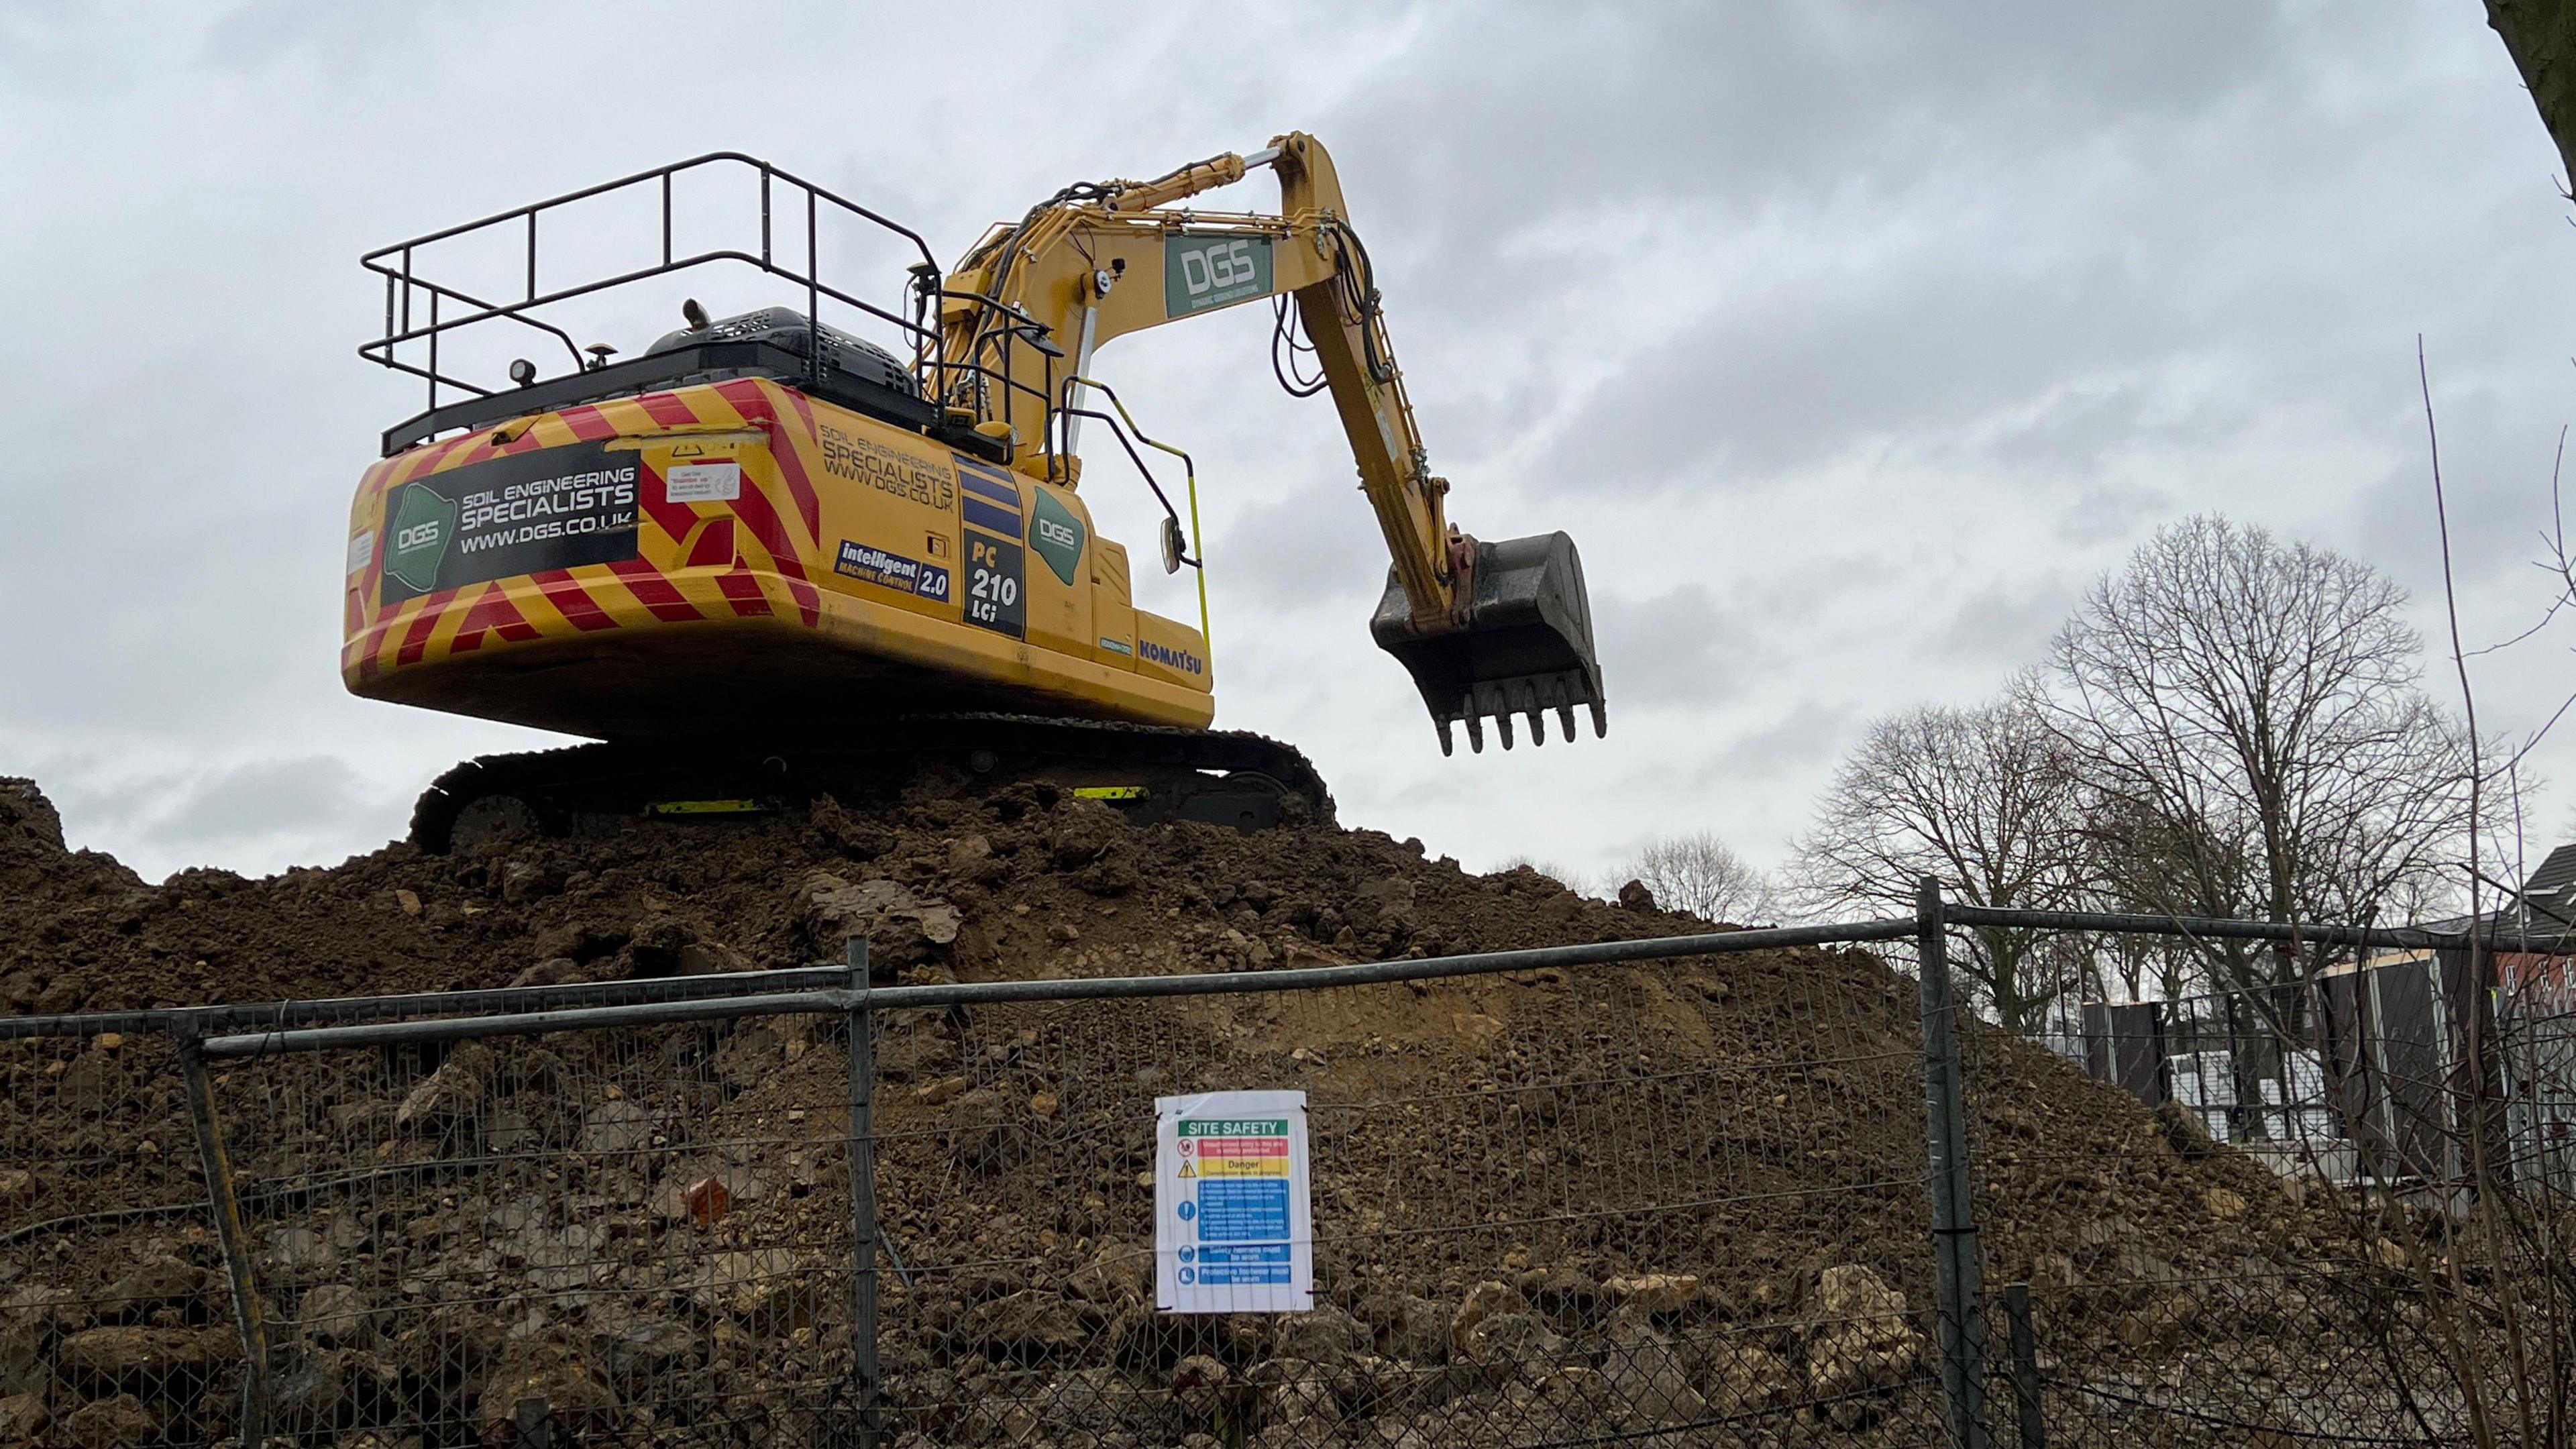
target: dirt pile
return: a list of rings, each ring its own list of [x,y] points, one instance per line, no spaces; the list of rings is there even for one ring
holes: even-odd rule
[[[1388,1443],[1448,1444],[1615,1418],[1636,1431],[1815,1400],[1805,1425],[1910,1435],[1872,1394],[1926,1392],[1923,1137],[1913,984],[1862,951],[1795,951],[1594,972],[1546,971],[1315,994],[885,1014],[877,1047],[883,1228],[909,1266],[884,1280],[888,1392],[906,1427],[940,1443],[1181,1443],[1190,1433],[1307,1443],[1365,1418]],[[1480,877],[1372,830],[1129,827],[1107,807],[1028,783],[988,790],[941,776],[889,796],[744,823],[640,826],[598,839],[506,841],[451,859],[402,847],[258,881],[197,869],[150,888],[104,856],[66,851],[51,809],[25,781],[0,786],[0,1003],[15,1011],[104,1010],[734,970],[836,961],[856,933],[883,983],[1263,969],[1706,930],[1645,900],[1590,901],[1527,869]],[[487,1432],[534,1386],[560,1413],[585,1418],[680,1443],[752,1436],[847,1368],[831,1346],[847,1323],[843,1052],[832,1020],[781,1018],[666,1031],[647,1049],[601,1037],[244,1065],[220,1085],[245,1176],[294,1186],[255,1210],[288,1416],[307,1438],[448,1422]],[[2034,1047],[1975,1031],[1990,1278],[2027,1278],[2091,1312],[2056,1348],[2143,1352],[2254,1314],[2222,1285],[2291,1259],[2326,1228],[2258,1167],[2171,1136],[2148,1112]],[[202,1229],[153,1221],[0,1241],[0,1422],[81,1422],[87,1435],[217,1433],[229,1408],[219,1257]],[[1168,1320],[1151,1312],[1151,1100],[1173,1090],[1303,1086],[1313,1105],[1320,1301],[1312,1319]],[[55,1042],[10,1059],[0,1121],[10,1143],[148,1140],[168,1165],[117,1177],[183,1202],[191,1190],[182,1104],[131,1043]],[[22,1184],[0,1175],[0,1234],[49,1216],[44,1163]],[[80,1074],[135,1085],[119,1112],[55,1110]],[[2225,1333],[2251,1341],[2294,1328],[2270,1309]],[[167,1263],[150,1285],[118,1291],[137,1263]]]
[[[894,906],[875,942],[880,977],[893,981],[917,966],[970,979],[1052,973],[1115,961],[1127,969],[1190,970],[1399,956],[1634,935],[1657,919],[1582,898],[1527,870],[1481,879],[1376,832],[1310,827],[1250,838],[1193,826],[1130,830],[1108,807],[1028,784],[977,795],[955,781],[925,781],[893,800],[822,804],[807,817],[738,825],[647,825],[599,839],[521,841],[450,859],[396,844],[330,869],[299,868],[259,881],[212,869],[184,871],[155,888],[97,852],[66,852],[51,808],[26,781],[0,789],[0,974],[11,1010],[83,1011],[505,985],[545,962],[548,976],[602,976],[837,962],[832,914],[864,903],[809,903],[809,878],[818,871],[860,891],[899,891],[932,905],[941,924],[925,937],[915,907]]]
[[[33,780],[0,776],[0,924],[14,933],[57,918],[65,911],[142,897],[148,893],[139,877],[108,855],[90,850],[67,850],[59,814]],[[16,954],[36,960],[35,952],[23,951]]]

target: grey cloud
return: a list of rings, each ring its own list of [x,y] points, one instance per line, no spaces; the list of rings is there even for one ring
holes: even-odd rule
[[[2242,431],[2258,420],[2240,399],[2231,396],[2195,397],[2185,407],[2161,377],[2127,373],[2045,394],[2028,416],[1995,425],[1974,441],[1958,440],[1939,450],[1945,456],[1995,467],[2045,485],[2097,476],[2113,458],[2170,447],[2188,447],[2201,437]],[[2077,506],[2099,503],[2108,492],[2098,488]]]
[[[1734,699],[1773,674],[1777,654],[1736,614],[1730,613],[1703,585],[1691,584],[1646,599],[1605,592],[1594,582],[1594,634],[1604,669],[1605,687],[1621,707],[1672,705],[1708,706]]]
[[[2060,576],[2044,576],[2021,588],[1998,582],[1966,597],[1938,638],[1937,647],[1949,658],[2009,668],[2038,662],[2050,638],[2067,618],[2079,596],[2081,584]]]
[[[2521,578],[2540,547],[2535,530],[2546,524],[2559,427],[2576,414],[2576,405],[2563,404],[2559,418],[2532,419],[2519,399],[2474,381],[2448,385],[2438,356],[2431,372],[2454,568],[2507,581]],[[2439,547],[2430,449],[2408,355],[2407,429],[2391,426],[2392,441],[2400,444],[2378,476],[2354,479],[2353,543],[2420,593],[2439,589]],[[2526,580],[2536,590],[2547,581],[2534,575]]]
[[[1386,578],[1386,548],[1373,517],[1354,489],[1306,489],[1278,501],[1251,506],[1238,513],[1225,532],[1209,542],[1210,566],[1230,589],[1238,586],[1261,604],[1294,609],[1345,599],[1373,606]]]
[[[158,830],[174,842],[200,842],[249,837],[325,824],[344,817],[365,793],[356,772],[342,760],[326,756],[252,763],[192,780],[160,816]]]
[[[1736,736],[1701,762],[1693,774],[1703,784],[1741,784],[1782,776],[1807,777],[1838,754],[1842,735],[1857,714],[1851,708],[1811,699],[1795,701],[1772,723]]]
[[[2161,490],[2146,488],[2120,489],[2098,484],[2087,488],[2064,508],[2057,525],[2058,536],[2078,546],[2096,544],[2135,534],[2140,520],[2170,513],[2173,499]]]
[[[131,862],[145,869],[213,859],[260,868],[330,852],[334,841],[348,841],[344,849],[360,849],[377,842],[349,837],[353,823],[399,819],[401,805],[388,782],[370,782],[339,757],[322,755],[252,761],[200,771],[119,772],[103,759],[56,759],[38,782],[56,798],[75,846],[114,840]]]
[[[1447,11],[1384,84],[1353,103],[1351,119],[1362,133],[1386,137],[1402,186],[1377,185],[1403,207],[1411,246],[1445,234],[1482,234],[1540,209],[1661,201],[1676,192],[1721,192],[1748,208],[1779,194],[1828,191],[1867,177],[1903,182],[1964,142],[2024,150],[2065,131],[2187,117],[2249,86],[2278,85],[2283,46],[2298,34],[2275,8],[2206,1],[2201,4],[2073,11],[2040,3],[1911,9],[1843,4],[1771,6],[1545,6]],[[1489,188],[1498,160],[1519,185]]]
[[[351,263],[361,248],[704,148],[761,151],[919,227],[941,255],[1069,179],[1140,173],[1302,126],[1334,146],[1432,448],[1464,523],[1486,534],[1564,527],[1588,550],[1614,712],[1660,743],[1563,807],[1600,840],[1666,833],[1675,821],[1796,819],[1853,720],[1910,703],[1900,650],[1958,671],[2016,661],[2063,589],[2175,514],[2213,507],[2374,558],[2425,596],[2436,583],[2413,392],[2412,335],[2431,339],[2468,611],[2514,618],[2568,382],[2567,208],[2548,189],[2557,161],[2476,7],[2322,8],[2216,0],[2174,5],[1538,4],[1293,9],[1294,41],[1206,41],[1193,9],[1037,9],[1013,20],[996,58],[1084,76],[1085,105],[913,59],[949,37],[936,11],[746,12],[711,30],[692,7],[339,7],[266,0],[224,12],[0,4],[0,128],[11,195],[36,198],[0,240],[0,299],[26,342],[0,369],[17,420],[89,445],[78,468],[23,446],[1,464],[0,609],[35,625],[0,634],[0,749],[42,761],[89,749],[172,761],[146,789],[104,792],[77,812],[111,848],[239,861],[373,845],[420,783],[460,754],[522,738],[348,701],[334,678],[339,532],[375,431],[418,406],[418,392],[349,358],[381,302]],[[1359,625],[1385,563],[1326,405],[1271,398],[1260,318],[1247,311],[1123,343],[1104,364],[1154,429],[1194,449],[1207,485],[1224,719],[1340,751],[1355,772],[1342,811],[1455,854],[1546,853],[1520,789],[1466,788],[1442,766],[1408,690]],[[579,51],[600,74],[751,73],[808,104],[723,112],[613,103],[492,59]],[[675,297],[600,314],[613,342],[660,331]],[[1139,543],[1133,490],[1101,503],[1103,530]],[[1597,757],[1568,755],[1509,778],[1562,781]],[[1266,206],[1259,180],[1211,200]]]
[[[2116,324],[2144,320],[2137,295],[2096,295],[2093,284],[2125,290],[2109,280],[2020,277],[1983,272],[1970,257],[1927,256],[1863,279],[1820,278],[1798,295],[1764,299],[1758,310],[1724,310],[1642,358],[1632,374],[1602,388],[1595,401],[1567,427],[1550,461],[1560,469],[1574,466],[1607,439],[1668,443],[1677,425],[1688,426],[1693,448],[1677,456],[1682,474],[1730,487],[1759,482],[1851,452],[1974,421],[2067,373],[2103,365],[2097,351]],[[1677,469],[1625,474],[1631,487],[1674,486]],[[2113,323],[2101,333],[2077,324],[2084,317]]]
[[[2386,241],[2284,214],[2336,218],[2370,160],[2307,108],[2310,94],[2394,36],[2247,5],[2082,13],[1985,6],[1858,21],[1840,9],[1659,15],[1654,26],[1584,10],[1540,40],[1534,19],[1460,25],[1448,38],[1492,73],[1472,94],[1406,91],[1374,105],[1464,104],[1467,125],[1397,127],[1405,154],[1370,159],[1408,175],[1406,235],[1436,255],[1407,261],[1404,280],[1507,354],[1540,330],[1518,297],[1547,295],[1556,260],[1501,256],[1501,241],[1562,222],[1605,189],[1667,212],[1697,197],[1723,201],[1695,224],[1734,227],[1775,217],[1840,223],[1831,243],[1876,237],[1842,268],[1718,281],[1727,297],[1701,311],[1639,276],[1622,305],[1673,312],[1672,332],[1600,383],[1528,476],[1542,490],[1745,486],[1837,458],[1898,446],[1961,457],[2044,490],[2079,485],[2113,454],[2239,439],[2259,422],[2254,399],[2350,382],[2356,333],[2375,323],[2317,280],[2316,248],[2341,248],[2361,268],[2403,267]],[[1634,84],[1655,45],[1705,62],[1707,84],[1654,88]],[[1543,68],[1555,106],[1532,106],[1514,78]],[[2374,403],[2349,391],[2319,399],[2360,419]],[[1611,144],[1629,133],[1693,138],[1693,145]],[[1471,164],[1477,145],[1515,158],[1507,172]],[[1568,124],[1563,108],[1598,107],[1593,124]],[[2254,227],[2276,228],[2278,241],[2249,245]]]
[[[331,0],[253,0],[222,15],[204,34],[201,55],[217,68],[244,73],[262,72],[291,59],[310,59],[339,69],[344,80],[352,69],[374,70],[397,62],[394,57],[417,56],[425,27],[423,12],[395,5],[340,5]],[[495,8],[474,5],[488,18]]]

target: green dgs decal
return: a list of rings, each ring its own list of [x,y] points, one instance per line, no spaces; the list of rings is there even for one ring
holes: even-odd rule
[[[1175,235],[1166,236],[1165,287],[1168,317],[1179,317],[1270,294],[1273,282],[1272,240],[1265,237]]]
[[[435,587],[438,572],[455,532],[458,513],[457,504],[421,483],[406,484],[388,527],[383,570],[415,592],[427,592]]]
[[[1085,529],[1082,521],[1044,488],[1035,491],[1035,504],[1030,521],[1027,541],[1058,578],[1068,586],[1074,582],[1085,539]]]
[[[388,606],[425,594],[538,572],[632,558],[636,554],[642,471],[635,451],[609,452],[604,441],[571,444],[485,460],[404,484],[388,498],[379,602]]]

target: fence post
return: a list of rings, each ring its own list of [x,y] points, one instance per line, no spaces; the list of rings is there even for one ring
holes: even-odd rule
[[[211,1210],[225,1264],[238,1332],[244,1355],[244,1379],[237,1442],[250,1447],[265,1443],[268,1360],[265,1327],[230,1165],[215,1110],[197,1023],[183,1014],[175,1019],[173,1030]]]
[[[1964,1094],[1954,998],[1947,960],[1943,901],[1938,881],[1927,875],[1919,883],[1916,911],[1936,1296],[1943,1383],[1952,1443],[1963,1449],[1988,1449],[1984,1415],[1984,1341],[1978,1247],[1966,1139]]]
[[[2038,1371],[2028,1283],[2015,1282],[2002,1291],[2006,1311],[2020,1449],[2046,1449],[2047,1438],[2040,1393],[2041,1383]]]
[[[878,1237],[873,1116],[873,1017],[868,1001],[870,988],[867,938],[853,936],[846,945],[852,1005],[847,1013],[849,1072],[848,1096],[849,1118],[848,1150],[853,1208],[853,1320],[854,1384],[859,1420],[859,1443],[872,1448],[880,1439],[879,1400],[881,1381],[878,1335],[879,1317],[877,1266]]]

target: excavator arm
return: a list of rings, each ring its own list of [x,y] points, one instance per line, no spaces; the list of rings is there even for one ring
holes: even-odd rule
[[[1115,181],[1072,186],[983,238],[942,283],[938,312],[943,346],[930,390],[963,421],[1012,448],[1015,466],[1061,484],[1077,482],[1083,389],[1097,348],[1116,337],[1257,300],[1289,297],[1333,400],[1391,559],[1389,583],[1372,620],[1372,635],[1411,672],[1447,751],[1459,721],[1478,750],[1488,716],[1509,749],[1517,714],[1543,743],[1546,713],[1556,713],[1569,740],[1578,705],[1604,733],[1606,716],[1578,552],[1563,533],[1486,544],[1458,530],[1446,517],[1447,480],[1434,475],[1392,349],[1367,253],[1352,227],[1329,154],[1312,136],[1290,132],[1250,155],[1227,153],[1145,182]],[[1204,211],[1179,204],[1266,165],[1279,174],[1283,200],[1277,213]]]

